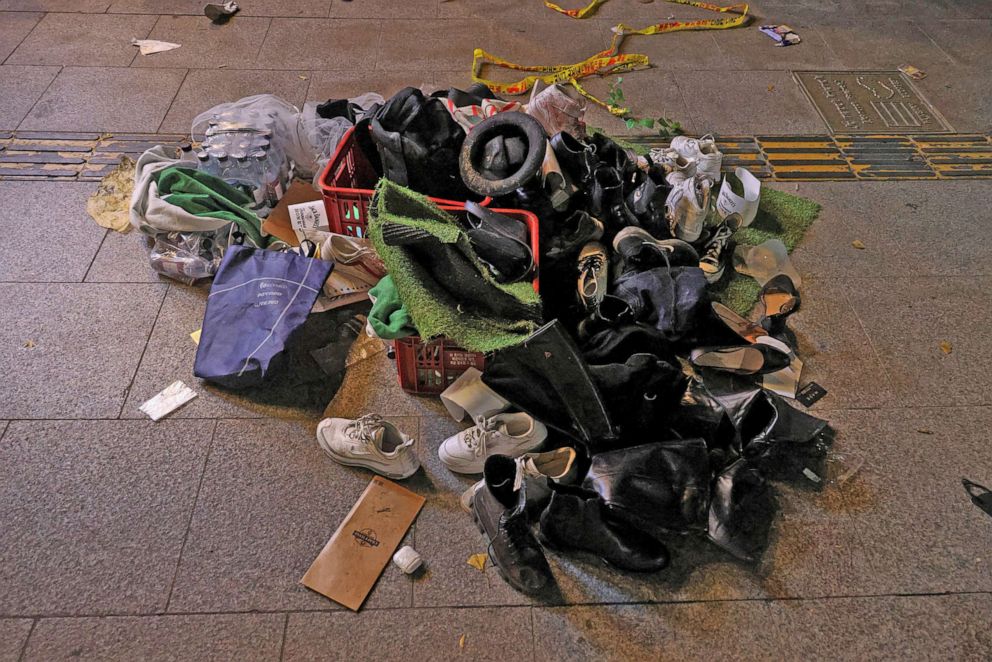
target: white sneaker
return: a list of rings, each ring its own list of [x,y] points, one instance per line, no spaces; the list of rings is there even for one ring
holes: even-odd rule
[[[479,417],[476,425],[445,440],[439,448],[438,454],[441,461],[452,471],[458,473],[482,473],[486,457],[498,454],[516,458],[539,447],[547,437],[547,428],[526,413],[497,414],[489,418]]]
[[[340,307],[368,299],[368,291],[376,285],[385,272],[384,267],[380,269],[381,262],[366,239],[331,233],[323,242],[320,249],[320,259],[334,262],[334,267],[323,287],[323,292],[330,301],[326,309]]]
[[[355,237],[331,232],[321,245],[320,255],[325,259],[331,258],[338,264],[360,266],[373,277],[380,278],[386,275],[386,267],[367,238]]]
[[[709,134],[698,139],[691,138],[684,136],[677,136],[671,140],[671,149],[685,158],[696,162],[696,173],[706,176],[714,183],[718,182],[721,178],[722,154],[718,149],[714,137]]]
[[[690,243],[697,241],[702,234],[710,208],[711,194],[711,187],[710,180],[705,176],[698,174],[673,187],[666,200],[667,216],[672,234],[677,238]]]
[[[542,453],[529,453],[517,458],[517,474],[516,481],[529,480],[527,491],[528,500],[541,500],[550,490],[546,479],[565,484],[571,484],[575,482],[577,472],[576,453],[572,448],[565,447]],[[484,478],[468,488],[460,497],[461,508],[471,514],[472,502],[475,494],[484,484]]]
[[[412,475],[419,469],[420,463],[414,451],[414,440],[401,432],[393,425],[374,414],[367,414],[355,420],[336,418],[328,418],[321,421],[317,430],[317,440],[322,449],[334,460],[340,464],[367,468],[391,479],[403,479]]]
[[[650,153],[650,158],[653,163],[661,165],[665,172],[665,179],[669,185],[676,186],[686,179],[692,177],[697,171],[697,164],[695,160],[683,156],[678,152],[670,148],[653,148]]]

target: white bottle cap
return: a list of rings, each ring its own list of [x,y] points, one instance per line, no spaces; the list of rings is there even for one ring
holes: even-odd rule
[[[392,557],[393,562],[406,574],[412,574],[423,565],[423,559],[415,549],[408,545],[398,550]]]

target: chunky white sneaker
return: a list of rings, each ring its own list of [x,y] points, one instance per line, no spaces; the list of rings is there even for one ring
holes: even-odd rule
[[[419,469],[420,463],[414,451],[414,440],[401,432],[393,425],[374,414],[367,414],[355,420],[336,418],[328,418],[321,421],[317,430],[317,440],[322,449],[334,460],[340,464],[367,468],[391,479],[403,479],[412,475]]]
[[[708,134],[698,139],[681,136],[677,136],[671,140],[671,148],[683,157],[696,162],[696,173],[706,176],[714,183],[718,182],[721,178],[722,154],[718,149],[714,137]]]
[[[438,454],[441,461],[452,471],[458,473],[482,473],[486,458],[492,455],[504,455],[515,458],[533,450],[541,445],[547,437],[547,429],[542,423],[525,413],[497,414],[489,418],[479,417],[476,425],[445,440],[439,448]]]
[[[674,187],[667,197],[666,204],[667,216],[672,234],[677,238],[690,243],[697,241],[702,234],[710,208],[711,194],[711,186],[710,181],[707,177],[697,174]]]
[[[697,164],[695,160],[683,156],[678,152],[670,148],[655,148],[650,151],[650,158],[652,163],[661,165],[665,172],[665,179],[669,185],[674,186],[691,177],[697,172]]]
[[[575,449],[564,447],[543,453],[529,453],[517,458],[517,481],[529,480],[526,493],[528,501],[541,499],[550,492],[547,478],[557,483],[570,484],[576,482],[578,468]],[[480,480],[464,491],[460,498],[461,507],[467,512],[471,513],[472,503],[475,494],[484,484],[484,480]]]

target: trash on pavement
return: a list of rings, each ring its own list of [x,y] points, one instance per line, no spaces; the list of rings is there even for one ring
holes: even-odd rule
[[[379,476],[373,478],[353,507],[301,579],[303,585],[354,611],[359,609],[425,503],[425,498]]]
[[[408,545],[399,549],[392,557],[393,562],[406,574],[412,574],[422,567],[423,560],[419,553],[412,547]]]
[[[100,226],[122,233],[128,232],[131,228],[129,212],[130,201],[134,187],[134,180],[135,162],[126,155],[121,157],[120,164],[102,179],[98,188],[87,200],[87,211],[93,220]]]
[[[926,78],[927,74],[923,71],[911,65],[903,65],[898,68],[902,72],[915,80],[921,80]]]
[[[966,478],[962,478],[962,483],[966,491],[971,498],[973,503],[990,516],[992,516],[992,491],[985,487]]]
[[[196,393],[180,380],[177,380],[139,407],[140,411],[146,413],[153,421],[157,421],[180,407],[196,397]]]
[[[240,8],[238,4],[232,0],[224,3],[210,3],[204,6],[204,15],[216,24],[222,24],[227,22],[234,14],[238,12]]]
[[[139,53],[143,56],[172,50],[180,48],[181,44],[174,43],[155,40],[141,40],[133,38],[130,43],[139,48]]]
[[[776,42],[774,46],[783,47],[797,44],[801,42],[800,36],[792,30],[792,28],[786,25],[763,25],[758,29],[763,33],[769,36]]]

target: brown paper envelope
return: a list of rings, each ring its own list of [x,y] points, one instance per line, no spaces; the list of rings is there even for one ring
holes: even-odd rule
[[[376,475],[302,578],[301,584],[355,611],[359,609],[397,548],[425,502],[424,498],[384,478]]]
[[[310,183],[300,180],[294,180],[284,195],[262,223],[262,230],[266,233],[274,236],[286,242],[291,246],[299,246],[298,238],[292,227],[288,209],[291,205],[320,200],[322,199],[321,193],[314,190]]]

